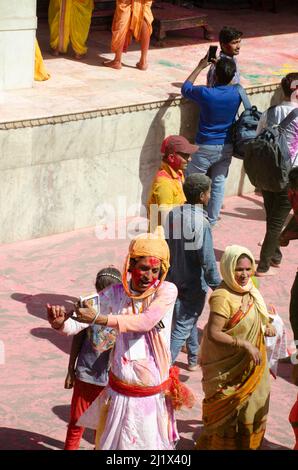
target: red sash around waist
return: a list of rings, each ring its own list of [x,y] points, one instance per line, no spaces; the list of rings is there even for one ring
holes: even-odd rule
[[[116,392],[125,396],[132,397],[143,397],[155,395],[166,391],[169,387],[171,380],[170,378],[166,380],[160,384],[155,386],[145,386],[134,384],[129,384],[122,381],[117,377],[110,371],[109,376],[109,386]]]
[[[179,409],[184,406],[190,408],[194,405],[195,398],[191,390],[184,384],[179,381],[179,368],[176,366],[171,366],[169,373],[169,378],[160,384],[155,386],[145,386],[123,382],[110,371],[109,378],[109,387],[116,392],[125,396],[132,397],[143,397],[152,396],[163,392],[171,401],[172,405],[175,410]]]

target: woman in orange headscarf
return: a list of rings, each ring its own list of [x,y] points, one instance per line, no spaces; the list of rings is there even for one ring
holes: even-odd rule
[[[245,449],[259,449],[264,436],[269,405],[270,379],[264,339],[264,335],[270,336],[275,334],[275,330],[270,326],[268,312],[264,301],[259,291],[254,285],[251,278],[255,270],[255,264],[251,252],[243,247],[235,245],[227,247],[221,259],[220,266],[223,283],[210,295],[210,312],[208,323],[205,328],[201,345],[201,361],[203,376],[202,383],[205,396],[203,403],[203,417],[204,429],[197,442],[197,449],[218,449],[222,450]]]
[[[70,318],[66,321],[62,311],[61,327],[59,327],[59,315],[53,310],[52,326],[67,334],[71,328],[82,329],[88,327],[90,323],[102,325],[106,329],[114,328],[116,337],[111,363],[109,383],[99,397],[79,420],[77,424],[96,429],[96,449],[107,450],[171,450],[178,438],[173,410],[179,408],[183,405],[193,406],[193,395],[178,381],[178,368],[171,368],[170,343],[172,316],[177,293],[175,285],[164,280],[169,267],[169,249],[165,240],[154,234],[143,234],[131,242],[123,273],[123,285],[112,286],[98,295],[100,305],[98,314],[91,308],[78,308],[76,320]]]
[[[152,33],[152,28],[153,16],[151,10],[152,0],[117,0],[116,8],[112,26],[112,35],[111,50],[116,54],[113,60],[104,62],[104,65],[117,69],[122,67],[121,63],[122,53],[126,51],[131,40],[132,36],[139,42],[141,43],[141,56],[140,61],[135,65],[141,70],[146,70],[148,66],[147,57],[150,41],[150,37]]]

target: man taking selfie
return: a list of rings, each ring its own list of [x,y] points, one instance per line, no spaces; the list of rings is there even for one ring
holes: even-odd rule
[[[193,85],[201,71],[209,65],[207,54],[199,63],[184,83],[181,90],[183,96],[193,101],[199,106],[200,114],[198,129],[196,136],[195,143],[200,148],[191,156],[192,160],[188,164],[186,171],[187,176],[193,173],[208,173],[212,180],[211,197],[208,206],[208,213],[210,224],[215,225],[218,219],[224,196],[225,182],[232,157],[233,151],[231,128],[233,123],[241,101],[240,95],[236,86],[230,86],[236,71],[236,66],[234,61],[227,58],[223,57],[217,61],[215,69],[215,83],[214,87],[200,86]]]

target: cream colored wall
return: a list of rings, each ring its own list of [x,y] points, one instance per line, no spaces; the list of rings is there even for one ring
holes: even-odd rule
[[[197,123],[197,108],[190,103],[177,99],[163,105],[155,103],[138,108],[109,110],[27,122],[11,123],[0,127],[0,169],[1,173],[0,200],[1,225],[0,230],[0,242],[5,243],[29,239],[96,225],[99,219],[96,208],[103,203],[110,203],[114,208],[117,204],[117,197],[121,196],[125,198],[127,207],[146,201],[151,182],[160,162],[160,144],[165,136],[180,133],[193,140]],[[242,161],[233,159],[226,187],[226,195],[246,193],[253,190],[242,170]],[[262,110],[269,106],[274,91],[252,94],[252,102]]]
[[[36,0],[0,0],[0,90],[7,90],[14,89],[29,88],[33,86],[34,58],[34,49],[35,31],[37,26],[36,9]]]

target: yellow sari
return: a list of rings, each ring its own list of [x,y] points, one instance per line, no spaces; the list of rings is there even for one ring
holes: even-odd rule
[[[239,308],[233,311],[225,326],[224,332],[233,337],[248,341],[260,350],[262,359],[260,365],[255,365],[246,350],[218,344],[208,338],[206,325],[201,346],[201,361],[203,376],[202,384],[205,397],[203,401],[203,417],[204,429],[196,444],[197,449],[216,449],[220,450],[247,449],[257,449],[261,446],[265,431],[269,406],[270,384],[270,377],[264,339],[264,329],[268,319],[267,309],[261,296],[250,280],[247,286],[242,287],[237,284],[233,274],[237,260],[242,253],[246,254],[253,260],[252,254],[245,248],[233,246],[228,247],[221,261],[221,272],[225,282],[210,297],[210,308],[212,312],[225,316],[222,309],[222,305],[231,306],[238,294],[239,302]],[[246,309],[242,308],[241,301],[246,298]],[[230,263],[230,269],[223,268],[223,263]],[[224,256],[233,254],[233,261],[231,256]]]
[[[86,42],[88,37],[92,13],[94,6],[93,0],[50,0],[48,16],[50,31],[50,45],[52,49],[64,53],[66,52],[70,41],[74,51],[79,55],[84,55],[87,51]]]
[[[45,68],[42,56],[37,39],[35,39],[35,59],[34,76],[34,80],[37,81],[44,81],[49,79],[50,75]]]
[[[114,15],[112,27],[112,38],[111,49],[114,53],[121,49],[126,50],[131,40],[132,36],[138,41],[140,40],[143,23],[145,20],[149,28],[150,36],[152,33],[152,28],[153,16],[151,10],[152,0],[117,0],[116,9]]]

